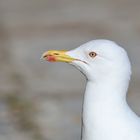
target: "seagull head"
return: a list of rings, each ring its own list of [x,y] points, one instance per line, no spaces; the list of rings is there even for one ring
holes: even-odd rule
[[[92,80],[96,81],[101,80],[105,80],[108,78],[112,78],[112,76],[116,76],[116,77],[120,76],[121,77],[123,76],[129,79],[131,74],[131,68],[129,59],[125,50],[114,42],[113,41],[105,40],[93,40],[82,45],[75,49],[68,51],[64,51],[52,50],[45,52],[42,56],[44,59],[50,62],[65,62],[73,65],[77,68],[86,76],[88,80]]]

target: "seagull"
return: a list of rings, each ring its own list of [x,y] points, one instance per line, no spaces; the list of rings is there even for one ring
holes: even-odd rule
[[[86,90],[85,90],[83,106],[82,125],[82,140],[140,140],[140,119],[130,108],[127,103],[126,98],[127,91],[131,75],[131,65],[126,51],[121,47],[113,41],[100,39],[98,40],[93,40],[84,44],[77,48],[69,51],[65,51],[51,50],[46,52],[41,56],[46,60],[50,62],[65,62],[70,64],[74,66],[80,70],[85,76],[87,80]]]

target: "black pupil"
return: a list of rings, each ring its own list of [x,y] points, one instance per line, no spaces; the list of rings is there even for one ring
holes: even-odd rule
[[[96,54],[93,52],[92,51],[89,55],[92,57],[94,57]]]

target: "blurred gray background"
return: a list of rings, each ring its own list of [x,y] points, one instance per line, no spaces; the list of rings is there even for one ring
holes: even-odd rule
[[[115,41],[126,49],[131,60],[133,73],[128,96],[128,101],[129,103],[136,113],[140,115],[140,32],[140,0],[66,0],[0,0],[0,140],[23,140],[27,139],[40,140],[80,140],[81,114],[81,109],[85,84],[86,82],[84,76],[76,69],[66,64],[58,63],[51,64],[40,60],[40,58],[43,52],[49,49],[63,49],[70,50],[90,40],[102,38],[109,39]]]

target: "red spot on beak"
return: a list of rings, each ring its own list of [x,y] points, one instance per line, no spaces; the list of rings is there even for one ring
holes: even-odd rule
[[[56,57],[51,55],[47,55],[47,61],[51,62],[55,62],[56,61]]]

